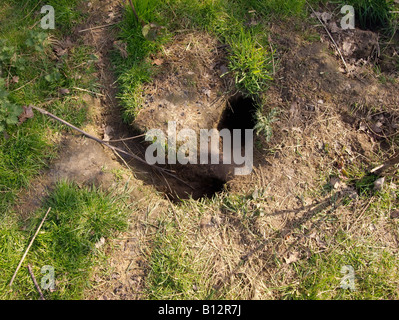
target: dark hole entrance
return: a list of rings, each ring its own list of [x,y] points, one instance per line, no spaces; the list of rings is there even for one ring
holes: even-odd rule
[[[180,185],[171,192],[167,192],[167,196],[172,200],[176,200],[179,198],[187,198],[189,193],[194,199],[198,199],[206,197],[210,198],[224,189],[227,182],[233,177],[232,173],[234,169],[235,165],[226,165],[221,163],[217,165],[213,164],[201,165],[190,165],[182,166],[176,165],[173,169],[180,173],[180,177],[191,183],[196,188],[193,190],[188,190]],[[245,129],[253,129],[256,123],[255,114],[257,108],[257,104],[252,98],[239,95],[235,95],[229,99],[219,121],[217,128],[218,130],[227,129],[231,132],[231,137],[233,137],[233,129],[241,129],[241,151],[243,151],[245,144]]]
[[[253,129],[256,123],[254,115],[256,110],[256,102],[252,98],[240,96],[235,96],[230,98],[220,120],[218,127],[219,131],[225,128],[230,130],[237,129]],[[245,134],[242,130],[242,136]]]
[[[209,161],[208,164],[191,164],[183,165],[179,164],[171,165],[157,165],[166,169],[172,170],[177,177],[187,182],[191,188],[175,178],[169,176],[148,168],[139,163],[135,164],[136,168],[144,174],[137,173],[136,175],[154,186],[172,201],[177,201],[191,197],[196,200],[203,198],[210,198],[216,194],[224,190],[226,184],[233,176],[234,164],[211,164]],[[223,112],[217,127],[218,130],[227,129],[231,131],[231,137],[233,137],[233,129],[241,129],[241,150],[245,147],[244,143],[245,135],[245,129],[253,129],[256,122],[254,116],[256,109],[256,103],[253,99],[237,95],[229,99]],[[139,139],[124,142],[125,146],[144,157],[145,149],[149,144]]]

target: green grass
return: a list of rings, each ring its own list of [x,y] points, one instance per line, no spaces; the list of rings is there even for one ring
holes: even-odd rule
[[[388,222],[390,210],[394,210],[395,202],[393,198],[398,196],[398,190],[393,197],[390,188],[386,187],[381,191],[373,192],[373,194],[359,193],[362,206],[358,209],[356,218],[351,222],[350,231],[347,231],[348,226],[337,226],[333,236],[327,234],[322,236],[327,248],[322,252],[311,252],[309,258],[293,264],[293,269],[298,280],[295,285],[280,288],[282,298],[289,299],[369,299],[373,300],[384,299],[398,299],[399,293],[398,258],[390,243],[378,235],[373,234],[375,231],[369,227],[385,221],[385,228],[397,228],[397,221]],[[346,265],[352,266],[355,274],[355,290],[341,288],[342,277],[341,268]],[[358,225],[356,231],[351,230],[355,220]],[[352,202],[342,203],[349,208],[353,206]],[[359,211],[366,209],[363,214],[358,221]],[[371,200],[373,200],[367,208],[366,204]],[[383,233],[393,231],[386,229]],[[375,198],[370,199],[371,195]]]
[[[146,282],[146,298],[157,299],[251,299],[254,289],[258,290],[261,297],[272,297],[276,299],[342,299],[347,300],[370,299],[399,299],[398,257],[395,250],[396,242],[386,242],[385,234],[395,235],[398,224],[397,220],[389,221],[389,212],[397,207],[398,190],[393,191],[387,187],[392,179],[388,179],[386,186],[382,191],[374,192],[370,183],[365,183],[364,189],[358,189],[359,200],[349,199],[332,188],[312,190],[312,200],[328,199],[324,205],[312,205],[315,209],[303,209],[312,216],[294,223],[297,213],[291,218],[293,222],[287,230],[292,240],[285,245],[279,230],[274,230],[266,221],[277,214],[273,206],[276,201],[266,189],[259,188],[251,195],[224,193],[216,195],[211,199],[187,200],[157,217],[147,256],[149,273]],[[342,266],[353,266],[355,290],[341,288]],[[354,186],[364,178],[359,169],[352,169],[348,185]],[[290,264],[286,264],[287,251],[282,257],[282,248],[300,253],[300,259]],[[253,255],[249,261],[240,260],[247,254]],[[201,222],[205,220],[211,226],[200,228]],[[264,222],[266,235],[262,234],[259,228]],[[266,241],[267,246],[261,246]]]
[[[346,184],[355,188],[359,196],[358,200],[352,200],[345,196],[341,197],[335,193],[334,209],[328,214],[332,217],[334,213],[335,218],[328,223],[326,221],[327,228],[323,229],[320,225],[316,229],[306,228],[308,234],[313,230],[317,233],[324,245],[323,250],[315,250],[308,246],[308,257],[292,264],[291,270],[297,280],[292,284],[274,288],[283,299],[340,299],[351,300],[368,299],[372,300],[385,299],[398,299],[399,295],[398,258],[390,243],[380,235],[374,234],[376,229],[374,227],[384,222],[384,229],[377,232],[394,234],[397,227],[397,222],[389,220],[389,213],[397,205],[395,199],[398,195],[398,191],[390,189],[389,185],[394,179],[387,177],[384,188],[380,191],[373,190],[373,183],[377,177],[365,174],[364,169],[353,164],[348,170],[349,178]],[[343,276],[340,269],[344,266],[350,266],[354,269],[355,281],[355,290],[340,287]],[[341,223],[343,212],[349,212],[350,216],[350,223],[346,222]],[[334,196],[334,189],[322,193]],[[333,234],[327,230],[334,230]]]
[[[0,137],[1,144],[0,155],[0,188],[1,192],[0,199],[0,210],[3,213],[10,209],[10,205],[14,202],[16,194],[21,188],[28,186],[30,179],[40,172],[41,169],[46,166],[46,161],[54,156],[54,149],[46,142],[45,131],[37,128],[37,123],[31,126],[21,128],[15,132],[7,139]]]
[[[260,34],[249,31],[245,31],[242,28],[238,35],[233,35],[228,41],[230,53],[229,58],[229,68],[234,78],[237,89],[245,95],[251,96],[255,96],[262,92],[264,92],[271,80],[273,80],[271,73],[272,67],[272,54],[261,45],[257,45],[259,42],[256,35]]]
[[[126,43],[127,47],[128,57],[126,58],[121,57],[120,53],[115,49],[112,55],[112,58],[119,84],[119,92],[118,97],[125,109],[124,116],[125,121],[131,121],[136,115],[138,111],[138,107],[141,102],[141,86],[145,83],[150,81],[154,70],[150,63],[146,59],[150,54],[159,51],[160,47],[167,39],[167,35],[163,35],[159,37],[154,41],[147,40],[142,33],[142,27],[137,21],[131,9],[127,7],[124,18],[118,26],[120,30],[119,37],[121,42]],[[133,1],[139,16],[146,22],[153,21],[153,12],[156,2],[154,1]]]
[[[52,46],[63,35],[67,35],[71,27],[79,21],[80,13],[74,8],[79,1],[50,1],[46,3],[55,7],[56,30],[42,30],[39,24],[41,17],[34,14],[35,10],[40,10],[40,1],[25,1],[22,10],[20,1],[0,1],[0,37],[2,45],[0,49],[0,76],[8,85],[7,89],[9,102],[19,106],[32,104],[43,108],[76,125],[80,126],[88,120],[86,106],[83,102],[81,93],[74,92],[73,87],[77,87],[94,91],[98,90],[94,74],[96,57],[92,55],[92,48],[82,44],[71,49],[68,54],[56,59],[52,50]],[[20,126],[10,125],[6,127],[6,134],[0,133],[0,207],[2,213],[12,208],[16,195],[20,189],[27,186],[31,178],[38,174],[56,154],[57,147],[50,138],[57,132],[70,129],[36,112],[34,118],[28,120]],[[67,88],[72,93],[63,97],[57,92],[61,88]],[[14,77],[18,78],[16,82],[10,81]]]
[[[125,195],[111,194],[92,188],[79,189],[76,185],[65,182],[60,182],[49,196],[42,209],[38,210],[30,220],[25,230],[21,229],[22,225],[13,216],[4,217],[0,226],[0,268],[1,272],[0,281],[0,299],[37,299],[38,295],[25,267],[29,262],[32,266],[39,283],[42,276],[39,271],[45,264],[53,267],[55,271],[56,288],[55,292],[45,291],[45,299],[82,299],[84,291],[90,287],[90,277],[93,265],[98,264],[105,259],[103,252],[104,248],[97,249],[95,245],[102,237],[106,238],[111,237],[117,232],[125,230],[127,225],[127,207],[124,203]],[[52,208],[40,232],[36,238],[13,284],[13,292],[9,293],[8,284],[17,265],[48,207]]]
[[[342,1],[341,4],[344,5],[351,5],[355,8],[356,21],[362,29],[381,30],[390,31],[392,27],[391,21],[392,22],[393,15],[389,12],[393,10],[393,1],[389,0],[350,0],[346,1]]]
[[[397,276],[397,268],[398,260],[396,256],[390,252],[380,249],[370,250],[370,247],[366,245],[360,246],[352,241],[348,241],[341,246],[333,251],[324,252],[321,254],[315,253],[307,260],[296,264],[295,268],[297,273],[297,277],[302,280],[298,286],[292,286],[284,290],[282,296],[287,299],[352,299],[356,300],[361,299],[398,299],[398,294],[397,287],[399,279]],[[341,268],[345,266],[351,266],[354,270],[354,274],[355,278],[354,283],[355,289],[343,288],[341,286],[342,277]]]
[[[149,271],[147,278],[147,285],[146,292],[148,299],[161,300],[165,299],[169,300],[180,299],[204,299],[203,292],[197,292],[193,289],[201,282],[200,275],[195,269],[196,266],[192,265],[193,257],[193,252],[186,247],[184,236],[177,231],[176,225],[170,225],[166,223],[160,225],[161,229],[157,233],[154,238],[151,255],[148,257]]]
[[[102,237],[110,237],[117,231],[123,230],[126,225],[126,207],[121,195],[111,195],[95,189],[80,189],[75,185],[61,182],[50,195],[43,208],[30,216],[27,221],[22,222],[14,212],[14,205],[18,202],[17,195],[22,194],[34,178],[44,170],[53,158],[57,157],[59,137],[71,129],[35,111],[34,117],[19,125],[9,124],[0,135],[0,299],[38,299],[37,293],[26,269],[26,263],[31,263],[35,274],[40,283],[41,276],[40,270],[43,265],[52,265],[55,269],[57,291],[45,293],[47,299],[83,299],[83,292],[89,285],[89,278],[93,267],[105,259],[103,252],[94,248],[94,244]],[[84,18],[77,8],[80,1],[52,0],[45,2],[55,8],[55,30],[41,30],[40,25],[41,14],[36,14],[44,4],[40,1],[0,1],[0,77],[7,93],[7,102],[20,106],[32,104],[41,107],[79,127],[89,121],[86,96],[73,87],[97,92],[99,88],[95,74],[97,57],[93,53],[95,49],[81,42],[71,47],[67,54],[57,57],[53,51],[54,46],[58,46],[61,39],[71,34],[71,29]],[[52,206],[52,211],[35,241],[16,279],[11,294],[7,285],[26,247],[48,206]],[[62,95],[58,92],[60,88],[68,89],[70,94]]]

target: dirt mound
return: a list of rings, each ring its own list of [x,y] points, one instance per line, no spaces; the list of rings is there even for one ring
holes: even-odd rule
[[[226,94],[229,88],[220,76],[227,71],[222,47],[215,39],[204,33],[191,33],[177,36],[172,43],[165,47],[163,51],[153,60],[160,65],[157,74],[151,83],[145,86],[143,90],[143,96],[144,102],[133,124],[144,132],[152,128],[161,129],[167,133],[167,121],[177,121],[177,129],[188,128],[197,131],[216,127],[226,104]]]
[[[278,121],[274,127],[273,137],[267,148],[272,152],[266,158],[262,151],[255,149],[255,175],[244,177],[237,177],[230,182],[231,191],[252,191],[261,176],[263,188],[268,186],[273,197],[284,199],[284,207],[295,207],[311,200],[299,199],[296,195],[316,186],[324,170],[331,170],[331,163],[334,169],[340,171],[357,161],[367,168],[376,157],[387,136],[396,132],[397,107],[399,103],[397,92],[397,85],[390,83],[381,83],[373,71],[371,65],[354,66],[351,73],[346,73],[338,55],[331,52],[331,42],[327,36],[323,36],[322,41],[309,43],[302,40],[286,26],[275,26],[273,38],[281,49],[281,66],[276,76],[277,81],[265,95],[266,102],[265,113],[274,108],[282,110]],[[354,33],[363,34],[361,30]]]

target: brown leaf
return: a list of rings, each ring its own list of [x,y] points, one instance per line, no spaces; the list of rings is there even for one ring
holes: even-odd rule
[[[14,83],[18,83],[19,81],[19,77],[17,76],[13,76],[12,79],[13,84]]]
[[[73,46],[73,44],[70,37],[66,37],[65,39],[59,41],[60,46],[65,49],[67,49]]]
[[[294,251],[296,252],[291,253],[288,258],[284,258],[286,263],[288,264],[296,262],[300,259],[299,254],[299,252]]]
[[[70,91],[68,89],[64,88],[60,88],[59,91],[60,96],[61,95],[65,95],[70,93]]]
[[[35,117],[34,116],[33,110],[31,105],[28,106],[23,106],[23,111],[19,117],[19,124],[21,124],[27,120],[27,119]]]
[[[143,26],[142,31],[143,36],[148,40],[153,41],[158,37],[161,31],[165,29],[165,27],[152,23],[151,23]]]
[[[120,51],[120,55],[125,59],[128,57],[127,48],[127,43],[124,43],[120,41],[114,41],[114,46]]]
[[[390,218],[395,219],[395,218],[399,218],[399,210],[395,210],[391,212],[390,217]]]
[[[163,64],[164,60],[162,59],[156,59],[153,61],[153,65],[154,64],[159,66]]]
[[[66,49],[61,48],[63,47],[58,46],[54,46],[53,50],[57,56],[57,57],[61,57],[67,54],[68,52],[68,50]]]

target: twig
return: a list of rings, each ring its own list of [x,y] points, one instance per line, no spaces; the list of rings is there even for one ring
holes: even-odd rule
[[[381,135],[377,133],[371,128],[367,122],[366,123],[366,124],[369,130],[374,134],[379,137],[387,139],[392,137],[399,134],[397,133],[399,132],[396,132],[392,134],[388,135]]]
[[[14,92],[15,92],[23,88],[29,84],[34,81],[38,78],[38,76],[36,77],[23,85],[11,91]]]
[[[139,135],[130,137],[124,138],[114,140],[110,140],[106,142],[120,142],[134,139],[145,136],[147,134],[141,134]]]
[[[77,87],[73,87],[71,88],[79,91],[81,91],[86,92],[98,95],[99,96],[105,97],[103,94],[97,93],[96,92],[81,88]]]
[[[367,204],[365,206],[362,210],[361,212],[355,221],[355,222],[350,225],[347,231],[348,233],[355,224],[356,226],[356,224],[360,219],[369,207],[374,198],[375,197],[371,197]]]
[[[130,5],[136,18],[139,23],[143,26],[145,25],[145,22],[141,19],[140,18],[137,13],[132,2],[132,0],[129,0]]]
[[[376,167],[371,170],[370,169],[370,173],[373,173],[377,175],[380,175],[389,168],[399,163],[399,153],[398,151],[395,155],[388,160],[383,163],[383,164]]]
[[[344,64],[346,70],[348,71],[348,67],[344,58],[337,44],[329,31],[323,22],[317,15],[313,8],[309,3],[307,0],[305,0],[309,7],[310,7],[314,14],[320,22],[326,31],[328,35],[332,41],[336,48]]]
[[[169,170],[147,163],[145,160],[132,153],[126,151],[117,147],[115,147],[100,139],[93,136],[62,119],[54,115],[47,111],[42,109],[35,106],[31,107],[43,114],[48,116],[58,121],[79,132],[89,138],[111,149],[112,150],[117,151],[131,157],[136,160],[151,167],[163,172],[181,182],[192,189],[194,189],[193,187],[183,180],[179,178],[175,175],[169,172]]]
[[[41,4],[42,0],[41,0],[34,6],[33,10],[32,8],[31,10],[25,17],[20,20],[21,21],[25,20],[36,8],[37,6]]]
[[[89,31],[102,28],[110,26],[117,24],[118,23],[112,23],[108,24],[99,26],[91,27],[92,28],[83,29],[78,31],[79,33],[82,32]]]
[[[269,34],[268,39],[269,44],[271,51],[272,58],[273,72],[273,76],[275,76],[275,72],[276,72],[275,68],[274,53],[273,48],[271,42],[271,38]]]
[[[51,209],[51,207],[50,206],[42,220],[33,237],[28,246],[15,271],[9,285],[11,287],[14,280],[18,271],[22,264],[29,250],[35,239],[43,224],[47,216]]]
[[[31,277],[33,281],[36,288],[40,295],[40,300],[45,300],[45,299],[42,292],[40,288],[32,271],[30,264],[29,263],[27,267]]]

